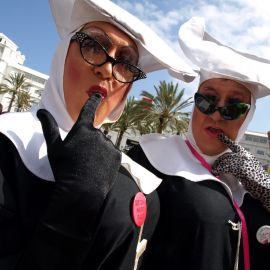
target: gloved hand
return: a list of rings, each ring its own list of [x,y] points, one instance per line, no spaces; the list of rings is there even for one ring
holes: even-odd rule
[[[218,158],[215,162],[212,167],[212,173],[215,175],[219,175],[225,173],[231,174],[239,180],[247,191],[256,199],[262,202],[265,208],[270,212],[270,178],[269,174],[265,171],[259,161],[250,153],[241,146],[233,141],[223,134],[219,134],[218,137],[232,152],[226,153]]]
[[[113,144],[100,130],[93,127],[93,123],[96,109],[101,100],[101,96],[95,93],[86,103],[82,109],[78,119],[66,137],[63,141],[60,136],[58,126],[52,115],[47,111],[43,109],[38,110],[37,115],[42,125],[44,135],[47,145],[48,158],[55,178],[55,185],[48,209],[42,221],[44,225],[63,235],[76,239],[84,241],[90,241],[95,228],[105,197],[111,188],[117,175],[121,160],[121,153]]]

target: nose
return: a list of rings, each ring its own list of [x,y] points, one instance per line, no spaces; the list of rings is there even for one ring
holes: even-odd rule
[[[113,47],[107,51],[107,62],[100,66],[96,66],[95,69],[95,74],[101,79],[105,79],[103,80],[110,79],[113,77],[113,65],[112,58],[113,60],[117,51],[117,48]],[[108,58],[111,57],[112,59]]]
[[[99,66],[95,66],[94,68],[94,72],[99,78],[104,80],[112,78],[113,74],[112,71],[113,73],[113,68],[112,63],[108,61],[109,62],[105,62],[103,65]]]
[[[219,111],[215,111],[213,114],[209,115],[215,122],[219,121],[223,119]]]
[[[212,114],[210,116],[214,121],[218,121],[223,120],[223,117],[222,117],[220,112],[217,110]],[[221,107],[225,106],[225,102],[220,100],[216,105],[216,107]]]

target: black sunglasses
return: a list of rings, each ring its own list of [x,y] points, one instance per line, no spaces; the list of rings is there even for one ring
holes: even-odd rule
[[[203,95],[197,92],[196,92],[194,96],[195,104],[198,109],[203,113],[207,115],[212,115],[215,111],[219,111],[224,120],[233,120],[237,119],[246,113],[250,108],[250,104],[242,103],[236,103],[230,104],[226,106],[221,107],[217,107],[215,103],[210,99]]]
[[[109,55],[104,46],[100,44],[97,40],[86,34],[82,32],[77,32],[71,37],[71,41],[77,41],[80,46],[80,51],[83,59],[89,64],[96,66],[101,66],[107,62],[112,62],[112,72],[115,79],[123,83],[129,83],[133,82],[137,80],[146,78],[146,74],[138,67],[127,62],[115,59]]]

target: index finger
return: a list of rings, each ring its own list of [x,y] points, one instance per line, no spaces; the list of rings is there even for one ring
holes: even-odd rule
[[[223,133],[219,133],[218,135],[218,139],[228,147],[232,152],[237,153],[246,153],[246,152],[245,148],[240,145],[234,141],[232,140],[227,136]]]
[[[76,122],[76,124],[87,124],[85,125],[93,124],[97,107],[98,107],[102,100],[102,95],[98,93],[95,93],[89,98],[83,107],[78,118]]]

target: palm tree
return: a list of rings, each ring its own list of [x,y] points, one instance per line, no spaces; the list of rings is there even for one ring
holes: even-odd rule
[[[156,130],[155,129],[153,123],[148,119],[149,120],[142,119],[138,116],[142,115],[138,112],[140,110],[140,106],[137,102],[137,115],[135,117],[134,122],[134,126],[135,126],[137,131],[138,131],[140,135],[152,133]]]
[[[32,85],[27,82],[26,83],[26,78],[24,74],[18,73],[14,73],[16,74],[10,74],[9,77],[4,79],[7,83],[5,84],[1,84],[0,87],[0,94],[3,94],[8,93],[11,95],[10,100],[10,101],[7,112],[8,111],[9,113],[15,100],[18,99],[18,98],[22,92],[27,90],[27,89]],[[25,94],[22,94],[22,97],[23,95],[25,100]],[[20,105],[21,107],[21,103],[20,101]]]
[[[190,119],[188,116],[187,118],[183,117],[182,120],[183,121],[180,121],[176,122],[175,130],[176,128],[175,132],[172,133],[176,133],[178,135],[182,135],[186,133],[188,129]]]
[[[16,111],[19,112],[24,111],[30,108],[33,102],[36,102],[36,99],[33,98],[29,92],[28,88],[27,90],[22,90],[17,93],[16,106],[17,107]]]
[[[118,131],[118,136],[115,145],[119,148],[124,134],[128,129],[135,134],[136,130],[136,122],[137,104],[134,98],[135,97],[129,97],[126,103],[122,114],[118,121],[114,123],[111,127],[112,130]]]
[[[178,94],[178,84],[174,85],[173,82],[167,83],[165,81],[161,81],[158,87],[154,86],[156,92],[155,96],[150,93],[146,91],[142,91],[141,95],[143,98],[138,105],[139,113],[137,113],[137,117],[151,124],[154,130],[153,131],[158,133],[167,132],[175,132],[179,134],[185,132],[187,129],[190,112],[183,112],[182,110],[193,104],[192,97],[182,101],[184,94],[184,88]]]

